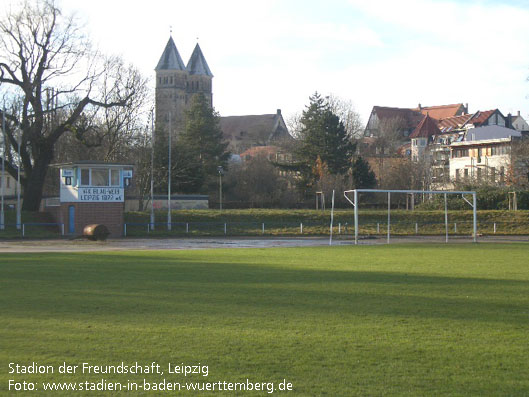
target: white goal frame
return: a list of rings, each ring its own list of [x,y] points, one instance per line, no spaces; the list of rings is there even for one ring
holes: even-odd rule
[[[444,194],[445,233],[445,242],[448,243],[448,225],[447,202],[447,195],[452,194],[461,195],[463,200],[471,206],[473,210],[473,239],[474,243],[477,243],[477,199],[475,191],[437,191],[415,190],[390,190],[366,189],[344,190],[344,196],[348,202],[352,204],[354,208],[354,227],[355,233],[354,237],[355,245],[358,245],[358,206],[359,202],[358,197],[358,193],[387,193],[388,209],[387,239],[387,243],[390,244],[390,234],[391,220],[390,215],[391,197],[391,193],[422,194]],[[472,203],[464,196],[466,195],[472,195]],[[348,197],[348,193],[353,193],[353,201]]]

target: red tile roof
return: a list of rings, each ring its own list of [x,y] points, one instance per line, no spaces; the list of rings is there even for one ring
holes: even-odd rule
[[[422,137],[427,138],[431,136],[442,134],[437,125],[436,121],[431,118],[427,113],[421,121],[417,126],[410,136],[410,138],[415,138]]]
[[[259,157],[259,156],[263,156],[267,157],[272,154],[273,155],[274,155],[282,150],[280,148],[276,146],[257,146],[250,148],[240,154],[241,158],[246,159],[247,156],[250,156],[250,158]]]
[[[475,126],[480,126],[490,118],[497,110],[498,109],[492,109],[494,110],[482,111],[484,112],[479,111],[474,114],[471,119],[466,123],[471,124]]]
[[[449,127],[458,128],[462,127],[463,125],[467,123],[469,119],[474,115],[471,114],[467,114],[463,115],[455,116],[445,118],[438,121],[438,127],[441,129]]]
[[[460,115],[466,111],[465,105],[461,104],[441,105],[437,106],[421,107],[412,110],[420,111],[424,115],[428,114],[431,117],[437,120],[455,116]]]

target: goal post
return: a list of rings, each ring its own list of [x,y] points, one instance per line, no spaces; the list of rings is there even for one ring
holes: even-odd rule
[[[447,199],[447,195],[461,195],[462,199],[473,209],[473,221],[472,225],[473,231],[473,241],[477,243],[477,206],[476,191],[446,191],[424,190],[391,190],[369,189],[354,189],[344,191],[344,196],[347,201],[353,205],[354,209],[354,237],[355,245],[358,244],[358,213],[359,197],[358,193],[387,193],[388,212],[387,215],[387,243],[390,244],[391,218],[391,194],[394,193],[417,194],[439,194],[444,195],[444,209],[445,231],[445,241],[448,242],[448,222]],[[472,195],[472,202],[470,202],[464,195]],[[351,201],[350,196],[351,192],[353,196]]]

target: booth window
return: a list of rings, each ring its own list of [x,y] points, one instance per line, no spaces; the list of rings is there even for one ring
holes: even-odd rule
[[[107,168],[93,168],[91,171],[91,185],[94,186],[109,186],[109,169]]]
[[[90,169],[81,169],[81,186],[89,186],[90,184]]]
[[[120,171],[116,169],[112,169],[110,170],[111,182],[111,186],[119,186],[120,184],[120,180],[119,175],[120,177]]]

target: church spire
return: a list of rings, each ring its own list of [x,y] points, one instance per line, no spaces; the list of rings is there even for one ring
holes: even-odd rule
[[[200,48],[199,44],[197,43],[193,52],[190,58],[186,68],[189,73],[193,75],[203,75],[213,77],[213,75]]]
[[[155,69],[156,71],[161,70],[180,70],[185,71],[186,69],[183,61],[179,54],[175,44],[171,35],[168,41],[163,53]]]

